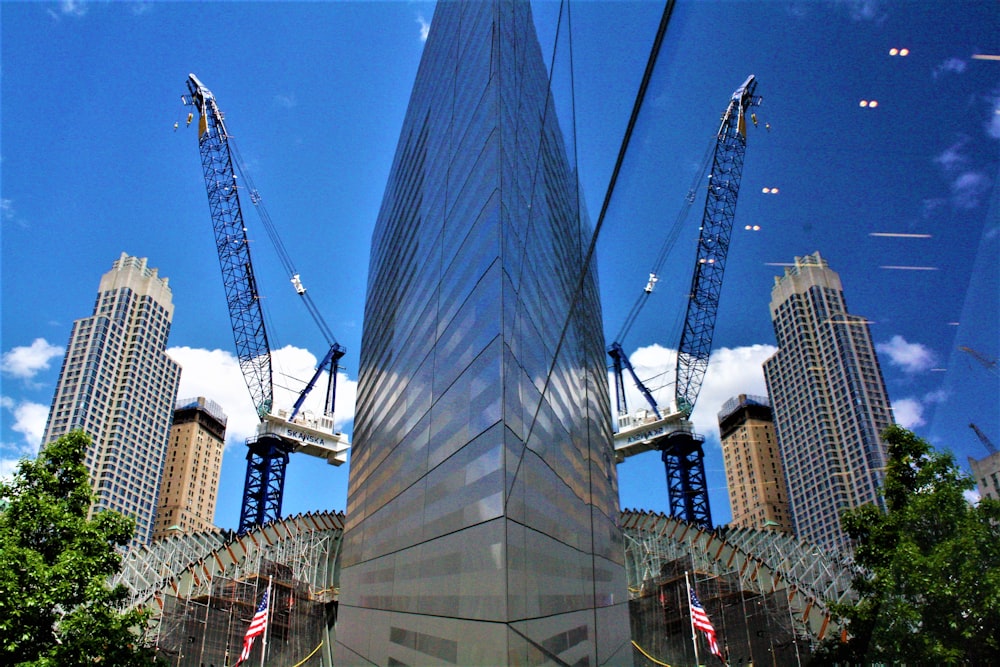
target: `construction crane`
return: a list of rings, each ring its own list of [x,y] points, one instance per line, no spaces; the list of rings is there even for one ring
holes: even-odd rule
[[[261,216],[298,294],[306,299],[310,312],[321,325],[330,347],[290,411],[273,408],[273,393],[271,355],[261,301],[251,259],[249,241],[241,207],[237,169],[243,172],[220,111],[213,94],[191,73],[187,81],[189,96],[182,97],[182,103],[195,106],[198,113],[198,141],[210,212],[239,364],[260,421],[256,436],[248,439],[247,468],[238,531],[242,535],[257,526],[280,518],[289,453],[300,452],[325,459],[334,466],[346,462],[349,445],[346,436],[335,431],[333,416],[337,362],[346,352],[332,337],[309,298],[265,212]],[[324,370],[330,371],[324,414],[316,415],[302,409],[305,400]],[[250,182],[248,193],[260,212],[260,197]],[[187,121],[190,125],[195,112],[190,112]]]
[[[979,439],[990,453],[991,455],[999,452],[996,446],[975,423],[970,423],[969,426],[975,433]]]
[[[659,450],[665,467],[671,514],[707,528],[713,526],[704,468],[703,437],[695,433],[689,418],[694,408],[708,365],[726,261],[732,232],[746,148],[748,117],[756,125],[756,117],[750,110],[762,100],[755,95],[757,80],[751,74],[734,93],[721,119],[721,124],[715,138],[706,196],[685,318],[677,353],[674,404],[665,409],[658,405],[651,391],[636,374],[620,342],[652,292],[658,279],[659,267],[667,256],[663,251],[642,293],[626,319],[626,324],[607,352],[612,360],[618,416],[615,448],[618,461],[647,451]],[[649,406],[629,413],[625,395],[624,374],[626,370]],[[688,198],[688,205],[694,202],[693,189]],[[695,177],[700,180],[703,170]]]

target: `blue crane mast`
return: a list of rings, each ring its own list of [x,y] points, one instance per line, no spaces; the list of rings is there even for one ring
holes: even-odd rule
[[[191,73],[186,81],[190,97],[181,97],[184,105],[193,105],[199,113],[198,140],[215,241],[239,364],[260,421],[257,437],[248,439],[247,466],[238,532],[243,534],[257,526],[280,518],[289,453],[299,451],[325,459],[334,466],[346,462],[347,438],[334,430],[332,414],[335,397],[337,362],[346,352],[332,337],[303,286],[260,203],[259,196],[249,181],[249,194],[259,212],[298,293],[305,298],[311,314],[323,330],[330,348],[290,411],[274,409],[271,356],[260,295],[254,273],[240,201],[237,170],[241,165],[232,155],[235,151],[213,94]],[[304,400],[326,368],[330,375],[323,415],[318,417],[301,411]],[[194,112],[187,117],[190,125]]]
[[[705,527],[711,527],[712,521],[704,467],[703,437],[694,433],[689,418],[694,408],[708,366],[727,256],[731,238],[746,149],[748,116],[756,124],[756,117],[749,111],[761,101],[755,94],[757,81],[751,74],[734,93],[724,113],[716,136],[685,319],[677,352],[675,392],[673,410],[665,411],[658,406],[651,392],[637,376],[620,342],[657,282],[658,264],[650,274],[650,279],[629,315],[621,333],[607,351],[612,360],[618,418],[615,446],[619,460],[645,451],[658,450],[665,466],[671,514]],[[625,397],[624,373],[626,369],[651,408],[629,413]],[[693,191],[687,201],[694,202]],[[662,252],[659,263],[666,258]]]

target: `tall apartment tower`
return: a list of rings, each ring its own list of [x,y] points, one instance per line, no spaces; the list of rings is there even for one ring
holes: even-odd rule
[[[631,664],[626,587],[601,316],[594,262],[583,262],[592,229],[583,212],[576,179],[548,91],[548,77],[527,1],[438,2],[373,236],[343,550],[336,664],[386,665]]]
[[[47,443],[75,429],[82,429],[94,440],[85,460],[97,498],[92,510],[111,509],[136,519],[135,544],[148,543],[151,537],[159,487],[181,367],[164,353],[173,312],[172,295],[166,278],[159,277],[156,269],[148,267],[146,258],[136,258],[123,253],[101,280],[92,316],[74,321],[42,441]]]
[[[883,480],[887,449],[879,434],[894,422],[887,393],[866,318],[848,313],[840,279],[818,252],[799,258],[776,279],[771,293],[770,310],[779,349],[763,366],[775,420],[776,432],[785,471],[795,534],[827,549],[846,549],[850,543],[839,523],[840,511],[869,503],[882,503],[878,492]]]
[[[177,535],[212,530],[224,447],[227,418],[219,404],[202,397],[178,401],[173,418],[161,482],[153,533],[154,540]]]
[[[718,416],[727,483],[732,513],[731,528],[748,528],[793,533],[788,501],[788,494],[769,401],[767,397],[740,394],[726,402]]]

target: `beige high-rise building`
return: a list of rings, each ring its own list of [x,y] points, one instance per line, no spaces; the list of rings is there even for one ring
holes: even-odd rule
[[[1000,452],[994,452],[981,459],[967,458],[981,498],[991,498],[1000,501]]]
[[[791,533],[792,527],[785,481],[769,400],[765,397],[741,394],[726,402],[718,415],[719,426],[732,514],[731,527],[763,529]]]
[[[74,321],[42,441],[46,444],[75,429],[83,430],[94,440],[85,460],[96,497],[92,511],[111,509],[136,519],[135,543],[147,543],[150,539],[171,421],[180,375],[180,366],[165,353],[173,313],[172,294],[166,278],[159,277],[157,269],[148,267],[147,259],[122,254],[101,278],[93,315]]]
[[[775,282],[771,292],[770,311],[779,350],[763,364],[786,480],[795,535],[825,548],[848,550],[851,544],[840,524],[841,512],[867,503],[884,504],[878,490],[882,486],[887,453],[880,434],[893,423],[893,416],[867,318],[849,313],[839,276],[817,252],[795,260]]]
[[[175,410],[165,461],[153,533],[154,540],[181,533],[185,534],[212,529],[223,455],[227,418],[219,404],[202,397],[179,401]]]

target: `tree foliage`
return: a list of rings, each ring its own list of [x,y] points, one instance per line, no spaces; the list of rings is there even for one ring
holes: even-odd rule
[[[10,482],[0,482],[0,663],[43,666],[99,663],[103,665],[144,665],[153,663],[153,652],[142,643],[148,616],[144,610],[121,610],[128,594],[124,587],[109,588],[108,580],[120,567],[121,557],[115,547],[126,545],[133,535],[134,521],[115,512],[103,511],[88,519],[93,497],[83,459],[91,439],[81,431],[75,431],[43,447],[36,460],[23,460]]]
[[[958,468],[951,453],[934,451],[926,441],[895,425],[884,433],[889,455],[884,488],[885,511],[871,504],[845,512],[841,519],[846,533],[854,540],[856,565],[861,569],[853,584],[860,597],[856,604],[832,605],[834,613],[846,622],[849,639],[845,644],[836,639],[825,645],[818,656],[821,662],[905,664],[994,664],[1000,653],[1000,502],[984,498],[974,507],[963,495],[976,484]]]

